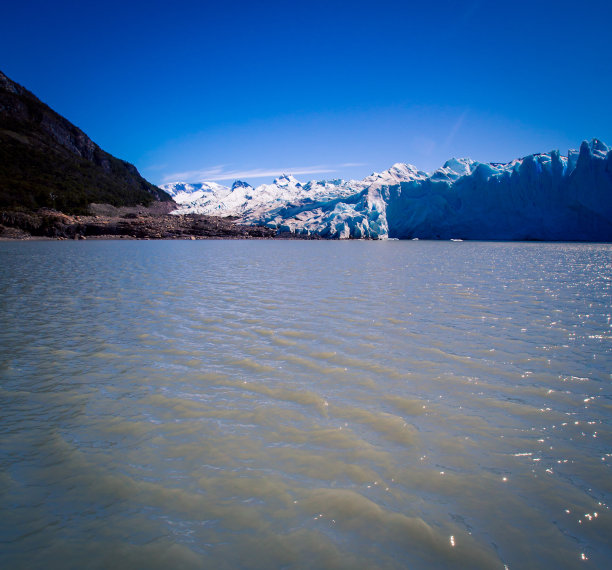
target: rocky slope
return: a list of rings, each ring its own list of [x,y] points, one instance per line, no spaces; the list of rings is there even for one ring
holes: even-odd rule
[[[170,196],[141,177],[134,166],[107,153],[98,146],[82,131],[42,102],[25,88],[15,83],[0,71],[0,208],[17,208],[31,211],[41,207],[52,208],[70,213],[85,213],[89,204],[93,202],[111,204],[117,206],[148,205],[155,201],[171,201]]]
[[[532,155],[503,164],[486,164],[467,159],[452,159],[430,175],[410,165],[398,164],[379,174],[374,174],[361,181],[345,181],[341,180],[301,183],[291,176],[280,177],[271,184],[254,188],[242,182],[229,188],[220,186],[172,184],[163,187],[181,203],[178,213],[194,212],[238,216],[243,223],[261,224],[278,231],[332,238],[386,238],[526,240],[612,241],[612,150],[598,139],[582,142],[579,152],[571,149],[565,157],[557,151]]]
[[[43,238],[66,239],[114,239],[118,238],[139,239],[235,239],[270,238],[276,236],[276,231],[262,227],[238,225],[229,219],[193,214],[181,216],[170,215],[161,207],[126,207],[116,208],[107,204],[101,205],[93,204],[92,208],[95,214],[87,215],[71,215],[48,209],[42,208],[35,212],[15,211],[0,211],[0,239],[28,239]]]
[[[54,238],[59,239],[128,238],[141,239],[258,238],[276,236],[276,230],[236,224],[233,220],[195,214],[172,216],[168,214],[177,205],[167,193],[142,178],[134,166],[105,152],[79,129],[47,106],[27,90],[0,72],[0,239]]]

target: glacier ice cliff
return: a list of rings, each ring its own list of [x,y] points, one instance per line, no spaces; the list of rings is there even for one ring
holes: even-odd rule
[[[359,181],[336,180],[301,183],[291,176],[283,175],[272,183],[255,188],[237,180],[230,189],[214,183],[191,184],[177,183],[161,186],[181,204],[176,214],[197,213],[238,217],[243,223],[264,225],[278,231],[340,239],[359,238],[523,240],[612,241],[612,149],[597,139],[582,142],[579,152],[571,149],[565,157],[557,151],[532,155],[506,163],[481,163],[468,159],[451,159],[430,175],[410,165],[396,164],[388,170]]]

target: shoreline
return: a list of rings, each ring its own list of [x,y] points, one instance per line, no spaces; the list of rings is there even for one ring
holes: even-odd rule
[[[250,226],[238,224],[232,219],[193,214],[189,215],[174,215],[155,207],[128,207],[116,208],[106,205],[92,205],[89,213],[84,215],[68,214],[49,209],[40,209],[36,211],[0,210],[0,240],[8,241],[55,240],[80,240],[139,239],[143,240],[160,239],[181,239],[186,240],[209,239],[274,239],[280,237],[276,235],[276,230],[259,226]]]
[[[0,242],[31,241],[71,241],[94,240],[98,241],[123,240],[176,240],[191,241],[207,239],[220,240],[261,240],[338,241],[337,239],[298,233],[284,232],[261,226],[252,226],[236,223],[236,218],[211,216],[197,214],[173,215],[167,205],[155,204],[150,207],[137,206],[116,208],[105,204],[91,204],[89,214],[77,215],[63,213],[56,210],[42,209],[35,211],[0,209]],[[469,241],[539,243],[566,243],[609,244],[612,242],[600,242],[576,240],[530,240],[496,239],[470,239]],[[464,239],[453,238],[422,241],[448,241],[462,243]],[[418,238],[407,238],[399,241],[416,241]],[[388,241],[369,239],[365,237],[365,241]],[[347,241],[362,241],[349,237]],[[392,241],[398,238],[387,238]]]

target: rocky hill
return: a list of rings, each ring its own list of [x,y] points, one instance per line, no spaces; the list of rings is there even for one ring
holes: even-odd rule
[[[0,72],[0,208],[34,211],[41,207],[53,209],[72,214],[86,213],[90,203],[103,203],[120,206],[150,205],[156,201],[173,202],[168,194],[145,180],[134,166],[107,153],[97,145],[81,130],[38,99],[35,95]]]

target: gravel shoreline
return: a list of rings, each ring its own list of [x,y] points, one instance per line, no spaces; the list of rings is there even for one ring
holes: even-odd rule
[[[172,215],[166,212],[155,211],[155,208],[115,208],[114,207],[91,207],[92,215],[70,215],[48,209],[42,209],[35,212],[0,210],[0,240],[64,239],[234,239],[268,239],[276,237],[276,231],[268,228],[238,224],[232,219],[200,215]]]

